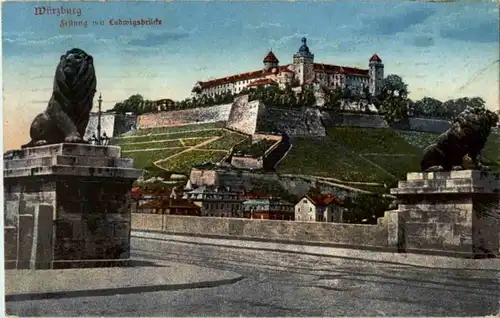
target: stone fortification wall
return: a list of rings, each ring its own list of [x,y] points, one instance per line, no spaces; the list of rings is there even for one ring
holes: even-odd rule
[[[382,115],[369,114],[343,113],[338,113],[330,111],[324,111],[321,113],[323,122],[327,127],[336,126],[352,126],[356,127],[379,128],[385,128],[390,127]]]
[[[451,127],[450,121],[446,120],[435,119],[425,118],[408,118],[408,120],[403,121],[399,123],[391,124],[391,127],[395,129],[416,131],[436,133],[441,133],[445,131]]]
[[[199,217],[141,214],[132,214],[132,229],[137,230],[151,230],[177,234],[202,235],[264,240],[271,241],[285,241],[303,243],[335,244],[359,247],[390,248],[388,238],[389,226],[382,217],[377,225],[368,225],[322,222],[309,222],[266,220],[258,220],[231,218]]]
[[[116,115],[113,113],[101,113],[101,136],[104,132],[109,137],[113,137],[115,128],[115,119]],[[92,113],[90,117],[84,137],[87,141],[94,133],[97,137],[98,114]]]
[[[262,133],[271,133],[275,132],[287,135],[291,137],[316,136],[324,136],[326,135],[324,127],[321,121],[321,112],[317,109],[312,108],[292,109],[267,107],[265,114],[258,119],[257,128],[257,132]]]
[[[137,116],[135,115],[123,114],[116,114],[114,128],[114,135],[112,136],[118,136],[127,132],[136,130],[137,128]]]
[[[173,111],[168,111],[139,115],[137,119],[137,129],[145,129],[159,127],[163,127],[199,123],[205,123],[227,121],[231,110],[232,104],[224,104],[215,106]]]
[[[265,112],[265,108],[263,104],[259,101],[248,101],[248,95],[242,95],[244,96],[237,97],[232,105],[228,120],[226,126],[229,129],[243,133],[249,135],[253,135],[256,131],[257,123],[259,116]]]

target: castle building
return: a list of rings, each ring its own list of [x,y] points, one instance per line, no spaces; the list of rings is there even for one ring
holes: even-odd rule
[[[314,63],[314,56],[307,45],[307,40],[305,36],[298,51],[293,56],[293,63],[281,66],[278,59],[272,50],[265,56],[262,69],[255,71],[233,75],[208,81],[198,81],[192,90],[194,97],[206,96],[213,97],[219,94],[227,93],[238,94],[244,89],[261,86],[277,85],[282,89],[287,86],[296,87],[306,84],[331,88],[347,88],[361,93],[367,87],[371,95],[377,95],[380,91],[384,77],[384,66],[380,57],[375,53],[369,60],[368,69],[362,69],[351,67],[330,64]]]

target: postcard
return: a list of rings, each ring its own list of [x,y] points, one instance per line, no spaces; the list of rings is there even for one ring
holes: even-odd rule
[[[3,131],[3,278],[6,316],[226,316],[230,317],[287,316],[491,316],[500,315],[500,194],[499,9],[497,1],[335,1],[326,2],[108,1],[3,1],[1,26]]]

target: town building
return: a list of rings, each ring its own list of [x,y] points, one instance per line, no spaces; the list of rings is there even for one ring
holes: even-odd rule
[[[136,213],[166,214],[173,215],[196,216],[201,216],[201,211],[200,207],[193,203],[188,200],[180,198],[170,198],[166,199],[156,199],[143,204],[138,207]]]
[[[330,88],[348,88],[352,91],[357,91],[361,93],[367,88],[372,96],[377,95],[382,87],[384,76],[384,65],[381,59],[377,54],[373,54],[369,61],[367,69],[363,69],[315,62],[314,57],[307,44],[305,36],[298,51],[293,56],[292,63],[282,65],[272,50],[264,57],[262,69],[207,81],[198,81],[191,91],[195,97],[206,96],[213,97],[217,95],[226,93],[237,94],[247,88],[262,86],[277,85],[283,89],[288,85],[292,87],[297,87],[308,84]]]
[[[202,216],[221,217],[240,217],[240,215],[242,201],[241,197],[242,193],[238,191],[232,191],[229,187],[215,186],[212,187],[208,186],[200,186],[198,188],[185,192],[183,198],[191,201],[201,208]]]
[[[270,197],[268,198],[257,198],[244,201],[242,205],[243,218],[257,219],[280,220],[294,220],[294,205],[291,203],[281,199],[277,198]]]
[[[341,223],[343,220],[343,202],[337,199],[332,194],[324,195],[318,194],[314,195],[308,194],[301,198],[295,206],[295,221],[324,222],[332,222]]]

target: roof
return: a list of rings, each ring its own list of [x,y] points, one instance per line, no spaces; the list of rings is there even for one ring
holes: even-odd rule
[[[245,193],[243,197],[246,199],[253,199],[264,198],[268,198],[272,196],[269,194],[264,193],[248,192],[249,193]]]
[[[382,61],[378,55],[377,54],[373,54],[369,61],[371,61],[382,62]]]
[[[272,51],[272,49],[266,56],[263,61],[264,63],[266,62],[275,63],[279,63],[279,61],[275,55]]]
[[[314,63],[314,71],[320,72],[331,73],[339,73],[349,75],[364,76],[368,76],[370,70],[366,69],[361,69],[352,67],[342,66],[327,64],[318,63]]]
[[[222,78],[212,80],[204,82],[197,82],[203,89],[221,85],[233,83],[239,81],[255,79],[269,75],[273,74],[273,68],[268,69],[263,69],[256,71],[248,72],[234,75]],[[284,65],[277,68],[279,72],[290,72],[289,68],[288,70],[289,65]]]
[[[270,79],[266,78],[264,79],[259,79],[249,84],[248,87],[253,87],[267,85],[277,85],[277,83]]]
[[[269,197],[267,198],[256,198],[247,200],[242,203],[245,205],[271,205],[269,204],[276,205],[294,205],[291,203],[286,201],[279,198],[273,198]]]
[[[309,194],[302,197],[308,199],[315,205],[324,206],[322,205],[334,204],[343,205],[343,201],[337,199],[334,195],[330,194],[325,194],[327,195],[322,194],[318,195],[313,195]]]
[[[161,209],[174,208],[195,209],[199,209],[199,206],[198,206],[190,201],[183,199],[167,199],[163,200],[154,200],[143,204],[138,207],[141,208],[154,208]]]

